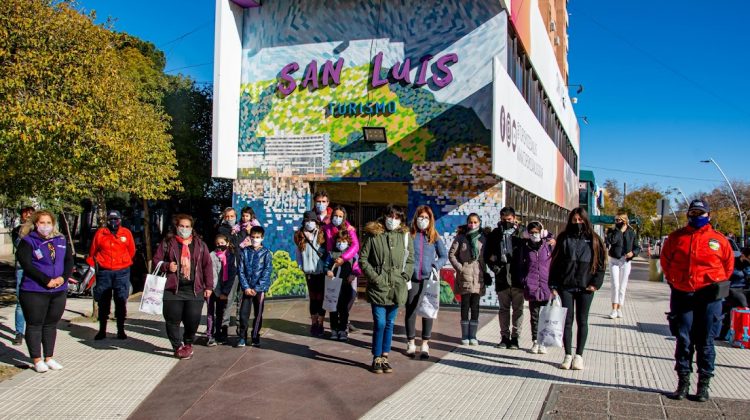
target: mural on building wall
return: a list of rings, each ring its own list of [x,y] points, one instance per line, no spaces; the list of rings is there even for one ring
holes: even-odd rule
[[[338,0],[276,1],[245,11],[244,20],[238,179],[234,187],[234,206],[251,205],[267,230],[265,244],[276,252],[285,252],[277,270],[284,284],[275,294],[298,293],[304,279],[297,274],[288,255],[294,255],[292,236],[311,200],[310,181],[409,182],[408,200],[410,212],[419,204],[431,205],[437,217],[437,225],[449,245],[456,229],[472,211],[482,215],[484,226],[495,226],[504,195],[500,179],[491,174],[492,57],[505,54],[507,17],[497,1],[450,0],[444,2],[384,0],[380,3]],[[385,127],[388,143],[365,143],[361,132],[364,126]],[[494,296],[488,293],[483,304],[494,303]]]

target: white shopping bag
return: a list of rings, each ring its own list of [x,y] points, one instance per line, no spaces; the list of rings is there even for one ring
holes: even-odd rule
[[[559,296],[549,302],[549,304],[541,308],[539,317],[537,339],[537,343],[546,347],[563,347],[563,337],[567,308],[563,308]]]
[[[337,308],[338,300],[342,285],[342,280],[340,276],[341,267],[339,266],[337,271],[333,277],[326,276],[325,283],[324,299],[323,304],[323,309],[330,312],[336,312]]]
[[[419,298],[419,302],[415,313],[423,318],[436,319],[438,314],[440,302],[440,278],[436,270],[433,268],[429,279],[424,280],[423,290]]]
[[[163,311],[163,298],[166,281],[166,277],[163,277],[158,274],[161,266],[163,262],[159,262],[152,273],[147,275],[141,300],[139,307],[139,311],[145,313],[153,315],[161,315]]]

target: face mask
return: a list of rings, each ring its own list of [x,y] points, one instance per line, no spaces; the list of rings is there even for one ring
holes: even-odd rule
[[[394,230],[399,228],[401,224],[401,220],[390,217],[387,217],[389,218],[386,218],[386,229],[390,231]]]
[[[688,217],[688,225],[697,229],[701,228],[708,224],[709,222],[709,217],[707,216],[694,216],[692,217]]]
[[[252,238],[251,241],[253,246],[256,247],[260,247],[262,243],[263,239],[261,238]]]
[[[333,217],[332,218],[332,223],[333,225],[338,227],[339,226],[343,223],[343,217],[335,216]]]
[[[574,232],[581,234],[585,231],[584,230],[585,227],[583,223],[578,223],[574,224]]]
[[[192,234],[192,228],[178,228],[177,231],[178,235],[184,239],[185,239],[189,238]]]
[[[478,224],[474,225],[472,224],[468,224],[467,226],[469,230],[469,232],[474,232],[478,230],[479,229],[479,225]]]
[[[508,221],[502,221],[501,223],[501,227],[505,230],[510,230],[514,228],[515,226],[516,225],[512,222]]]
[[[51,234],[53,230],[53,226],[51,225],[40,225],[42,226],[37,226],[37,230],[41,235],[46,237],[50,235]]]
[[[115,231],[119,228],[121,223],[120,220],[119,220],[113,219],[115,220],[110,220],[107,222],[107,226],[110,230]]]
[[[236,224],[236,218],[232,218],[234,219],[226,219],[227,224],[229,224],[229,226],[234,227]]]
[[[317,223],[313,221],[308,221],[306,222],[305,223],[305,229],[308,231],[313,231],[316,229],[317,225]]]
[[[226,251],[227,249],[227,245],[217,245],[216,248],[219,251]]]
[[[421,230],[426,230],[429,226],[430,222],[429,219],[420,217],[420,218],[417,219],[417,227]]]
[[[531,233],[530,239],[532,242],[537,243],[541,242],[542,238],[541,233],[533,233],[532,235]]]
[[[338,250],[343,252],[344,251],[348,248],[349,244],[346,242],[337,242],[337,248]]]
[[[620,223],[616,223],[615,226],[619,229],[621,229],[624,225],[624,223],[622,222],[618,222]]]
[[[328,206],[327,204],[323,203],[316,203],[315,206],[316,210],[318,213],[322,213],[326,211]]]

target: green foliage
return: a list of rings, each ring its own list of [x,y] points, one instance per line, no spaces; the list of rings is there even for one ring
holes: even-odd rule
[[[440,285],[440,304],[451,304],[455,303],[455,297],[454,293],[450,284],[445,281],[441,280]]]
[[[307,292],[306,280],[304,273],[291,258],[288,252],[280,250],[273,253],[273,271],[271,277],[272,285],[268,293],[268,297],[289,296],[305,296]]]

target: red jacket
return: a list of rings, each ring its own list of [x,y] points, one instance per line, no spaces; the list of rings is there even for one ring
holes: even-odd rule
[[[664,275],[671,286],[678,290],[686,292],[693,292],[715,283],[729,280],[733,271],[734,263],[733,251],[729,243],[723,234],[714,230],[709,224],[699,229],[687,226],[677,230],[670,234],[662,248],[660,259]]]
[[[113,235],[108,228],[104,227],[98,229],[92,242],[87,263],[93,266],[96,261],[101,269],[112,270],[118,270],[127,268],[131,266],[135,252],[135,243],[131,232],[126,227],[119,227],[117,233]]]

